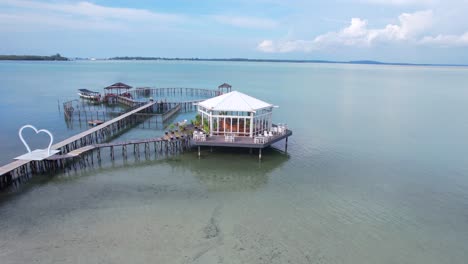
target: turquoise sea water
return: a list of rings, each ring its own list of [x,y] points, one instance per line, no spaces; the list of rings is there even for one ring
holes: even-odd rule
[[[79,132],[81,128],[68,129],[56,101],[75,98],[78,87],[96,90],[118,81],[138,86],[214,88],[224,82],[232,83],[233,88],[279,106],[274,113],[274,122],[287,123],[294,132],[286,155],[273,150],[264,153],[262,162],[246,151],[205,150],[199,160],[194,151],[166,159],[155,159],[125,164],[121,161],[77,173],[36,177],[16,191],[0,193],[0,263],[354,263],[467,263],[468,256],[468,69],[460,67],[420,67],[320,64],[207,62],[96,62],[0,62],[0,116],[0,163],[4,164],[25,151],[17,136],[17,128],[26,123],[49,129],[60,140]],[[115,140],[120,140],[159,135],[164,131],[137,127]],[[175,119],[189,119],[195,114],[187,113]],[[37,147],[40,140],[29,135]]]

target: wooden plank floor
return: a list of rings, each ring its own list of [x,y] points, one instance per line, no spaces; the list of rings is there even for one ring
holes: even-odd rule
[[[193,140],[192,143],[195,146],[211,146],[228,147],[251,148],[265,148],[269,146],[274,143],[286,138],[292,135],[292,131],[288,129],[285,134],[278,135],[274,135],[270,140],[262,144],[254,143],[254,139],[249,137],[240,136],[236,137],[234,142],[226,142],[224,136],[211,136],[206,138],[206,141],[197,141]]]
[[[0,168],[0,175],[2,175],[7,173],[11,171],[24,165],[29,163],[31,161],[27,160],[16,160],[12,162],[1,167]]]

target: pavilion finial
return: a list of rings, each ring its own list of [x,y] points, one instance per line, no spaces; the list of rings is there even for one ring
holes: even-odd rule
[[[232,91],[232,86],[230,84],[224,83],[218,86],[218,88],[219,92],[223,93],[227,93]]]

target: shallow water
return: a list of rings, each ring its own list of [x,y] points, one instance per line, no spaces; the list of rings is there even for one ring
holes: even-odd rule
[[[2,124],[0,128],[1,160],[3,164],[25,151],[16,136],[17,129],[26,122],[52,130],[59,140],[78,132],[80,127],[68,128],[57,108],[57,102],[74,96],[77,88],[97,90],[114,82],[121,81],[137,86],[213,88],[226,81],[236,89],[280,106],[274,113],[274,122],[287,123],[294,133],[289,142],[288,155],[272,150],[265,151],[262,162],[246,151],[204,150],[199,160],[194,151],[168,158],[152,156],[150,160],[108,162],[85,171],[35,177],[15,191],[0,193],[0,263],[90,263],[433,263],[466,263],[468,256],[468,158],[466,154],[468,129],[468,68],[410,67],[318,64],[196,62],[0,62]],[[162,130],[138,127],[116,139],[123,140],[162,134]],[[194,113],[180,115],[176,120],[192,118]]]

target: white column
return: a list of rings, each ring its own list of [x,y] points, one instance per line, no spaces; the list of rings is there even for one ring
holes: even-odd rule
[[[250,132],[250,136],[251,138],[253,137],[254,121],[253,123],[254,119],[254,114],[255,113],[251,112],[250,117],[250,130],[249,134]]]
[[[209,122],[210,132],[210,136],[213,136],[213,122],[212,111],[210,111],[209,114]]]
[[[272,113],[270,112],[268,116],[269,118],[269,129],[271,132],[272,128]]]
[[[244,116],[243,121],[244,119],[243,126],[243,131],[245,137],[246,129],[246,119]]]
[[[262,117],[262,132],[263,134],[266,129],[266,119],[264,115]]]
[[[259,121],[261,122],[258,122],[259,124],[260,133],[263,135],[263,116],[260,116],[260,120]]]

